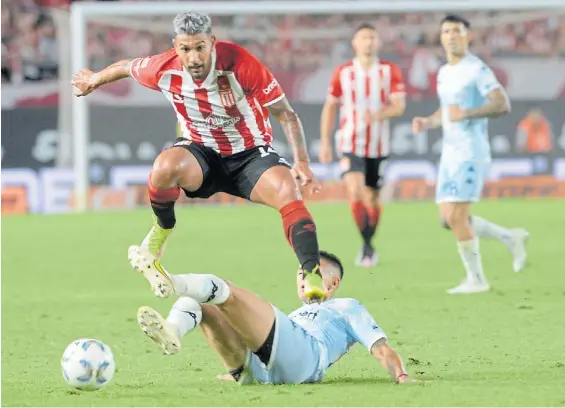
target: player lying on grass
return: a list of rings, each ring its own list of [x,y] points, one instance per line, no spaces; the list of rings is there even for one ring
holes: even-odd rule
[[[271,72],[251,53],[237,44],[216,41],[209,16],[193,12],[176,15],[173,24],[174,33],[173,48],[157,55],[116,62],[96,74],[87,69],[74,76],[73,81],[77,96],[86,96],[103,85],[130,77],[146,87],[163,93],[173,107],[182,131],[182,137],[178,138],[172,147],[161,152],[154,162],[148,182],[149,198],[157,221],[141,244],[157,257],[161,256],[166,241],[176,224],[174,205],[182,191],[189,198],[207,198],[216,193],[223,192],[272,207],[280,213],[285,235],[305,273],[307,298],[315,298],[323,295],[322,280],[319,270],[319,249],[315,224],[303,201],[295,179],[299,179],[303,187],[315,192],[321,187],[312,174],[301,121],[290,105],[281,87]],[[268,115],[275,116],[293,148],[294,158],[292,172],[288,163],[272,147],[273,134]]]
[[[416,381],[407,374],[400,357],[387,343],[386,335],[361,303],[353,299],[332,297],[340,285],[343,274],[343,266],[335,255],[321,251],[321,271],[327,300],[320,303],[307,303],[287,316],[273,305],[252,292],[234,285],[214,275],[206,274],[172,275],[163,269],[152,254],[138,246],[131,246],[128,255],[132,266],[143,274],[159,297],[181,296],[173,306],[167,320],[151,307],[141,307],[138,312],[138,321],[144,332],[168,354],[174,354],[180,351],[182,337],[199,325],[211,348],[220,356],[226,369],[237,382],[244,384],[255,380],[260,383],[291,384],[320,382],[329,367],[349,351],[352,345],[359,343],[366,347],[389,373],[393,381],[403,383]],[[297,277],[298,293],[301,301],[305,302],[302,272],[299,268]]]

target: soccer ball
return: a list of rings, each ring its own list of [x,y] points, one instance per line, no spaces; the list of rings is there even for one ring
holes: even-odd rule
[[[115,364],[113,354],[110,348],[101,341],[93,339],[78,339],[69,344],[65,350],[61,360],[62,374],[68,384],[73,387],[80,390],[89,391],[97,390],[107,385],[111,380],[115,371]]]

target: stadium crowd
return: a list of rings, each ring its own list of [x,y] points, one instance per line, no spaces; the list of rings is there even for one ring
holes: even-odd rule
[[[417,83],[418,76],[409,73],[411,67],[416,65],[425,71],[434,72],[440,64],[442,53],[439,46],[437,23],[443,14],[427,13],[405,13],[399,14],[367,16],[337,15],[302,15],[268,16],[253,15],[215,18],[217,26],[223,28],[219,38],[237,42],[247,47],[279,74],[294,75],[315,70],[333,64],[348,57],[349,47],[348,28],[367,20],[376,24],[383,40],[382,53],[396,60]],[[57,76],[58,53],[56,28],[50,13],[50,6],[68,6],[69,0],[2,0],[2,82],[15,82],[51,79]],[[474,52],[487,60],[496,55],[545,56],[565,55],[565,15],[541,16],[537,13],[506,13],[502,15],[494,13],[479,12],[467,14],[475,26]],[[118,59],[160,52],[170,46],[170,33],[165,30],[158,33],[90,24],[88,50],[91,68],[98,69]]]

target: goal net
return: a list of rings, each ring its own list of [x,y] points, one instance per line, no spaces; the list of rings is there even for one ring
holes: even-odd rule
[[[393,159],[386,176],[393,182],[404,177],[416,177],[434,182],[438,134],[416,139],[410,133],[410,120],[413,115],[430,114],[438,104],[435,98],[435,73],[442,62],[443,54],[438,41],[440,19],[448,12],[460,13],[472,22],[475,36],[473,51],[493,65],[497,73],[504,77],[513,57],[540,65],[541,74],[557,67],[541,66],[540,61],[563,51],[552,36],[554,28],[564,24],[562,0],[505,0],[329,1],[287,1],[274,2],[207,2],[73,2],[69,19],[59,18],[59,30],[68,34],[67,52],[61,53],[61,73],[67,96],[61,95],[63,117],[60,123],[71,137],[60,144],[62,165],[72,166],[75,180],[75,209],[81,211],[116,206],[127,207],[139,204],[146,195],[143,189],[153,160],[176,137],[176,119],[170,105],[160,93],[143,88],[132,80],[126,80],[103,87],[86,98],[69,98],[71,90],[67,80],[72,73],[87,67],[98,70],[117,60],[155,54],[171,48],[173,16],[178,12],[193,10],[210,14],[218,40],[235,42],[247,48],[272,70],[303,121],[311,157],[317,161],[320,113],[333,67],[351,58],[350,40],[353,28],[363,22],[371,22],[377,27],[382,43],[380,58],[393,61],[402,68],[408,89],[408,106],[406,114],[391,126]],[[340,170],[338,164],[326,166],[314,163],[314,169],[319,177],[330,181],[339,179]],[[281,131],[275,126],[275,147],[281,155],[292,158]],[[325,198],[339,198],[343,191],[337,187],[327,189]]]

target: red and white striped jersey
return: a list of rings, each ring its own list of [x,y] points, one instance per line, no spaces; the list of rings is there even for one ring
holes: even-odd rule
[[[402,96],[404,92],[404,85],[401,70],[395,64],[384,61],[378,61],[370,67],[368,71],[363,68],[356,58],[348,63],[338,66],[333,73],[329,89],[329,96],[340,99],[340,118],[339,139],[337,144],[338,150],[342,153],[351,153],[361,157],[378,157],[387,156],[390,151],[390,127],[389,120],[367,123],[366,116],[368,111],[375,112],[387,105],[392,97],[396,95]]]
[[[175,111],[184,137],[194,142],[212,148],[225,157],[257,146],[268,145],[272,142],[272,130],[266,107],[284,98],[284,93],[274,76],[260,61],[244,48],[232,43],[218,42],[212,54],[212,67],[207,77],[201,83],[196,83],[191,76],[183,67],[174,49],[154,56],[135,59],[131,65],[131,76],[141,84],[149,88],[162,92],[172,105]]]

